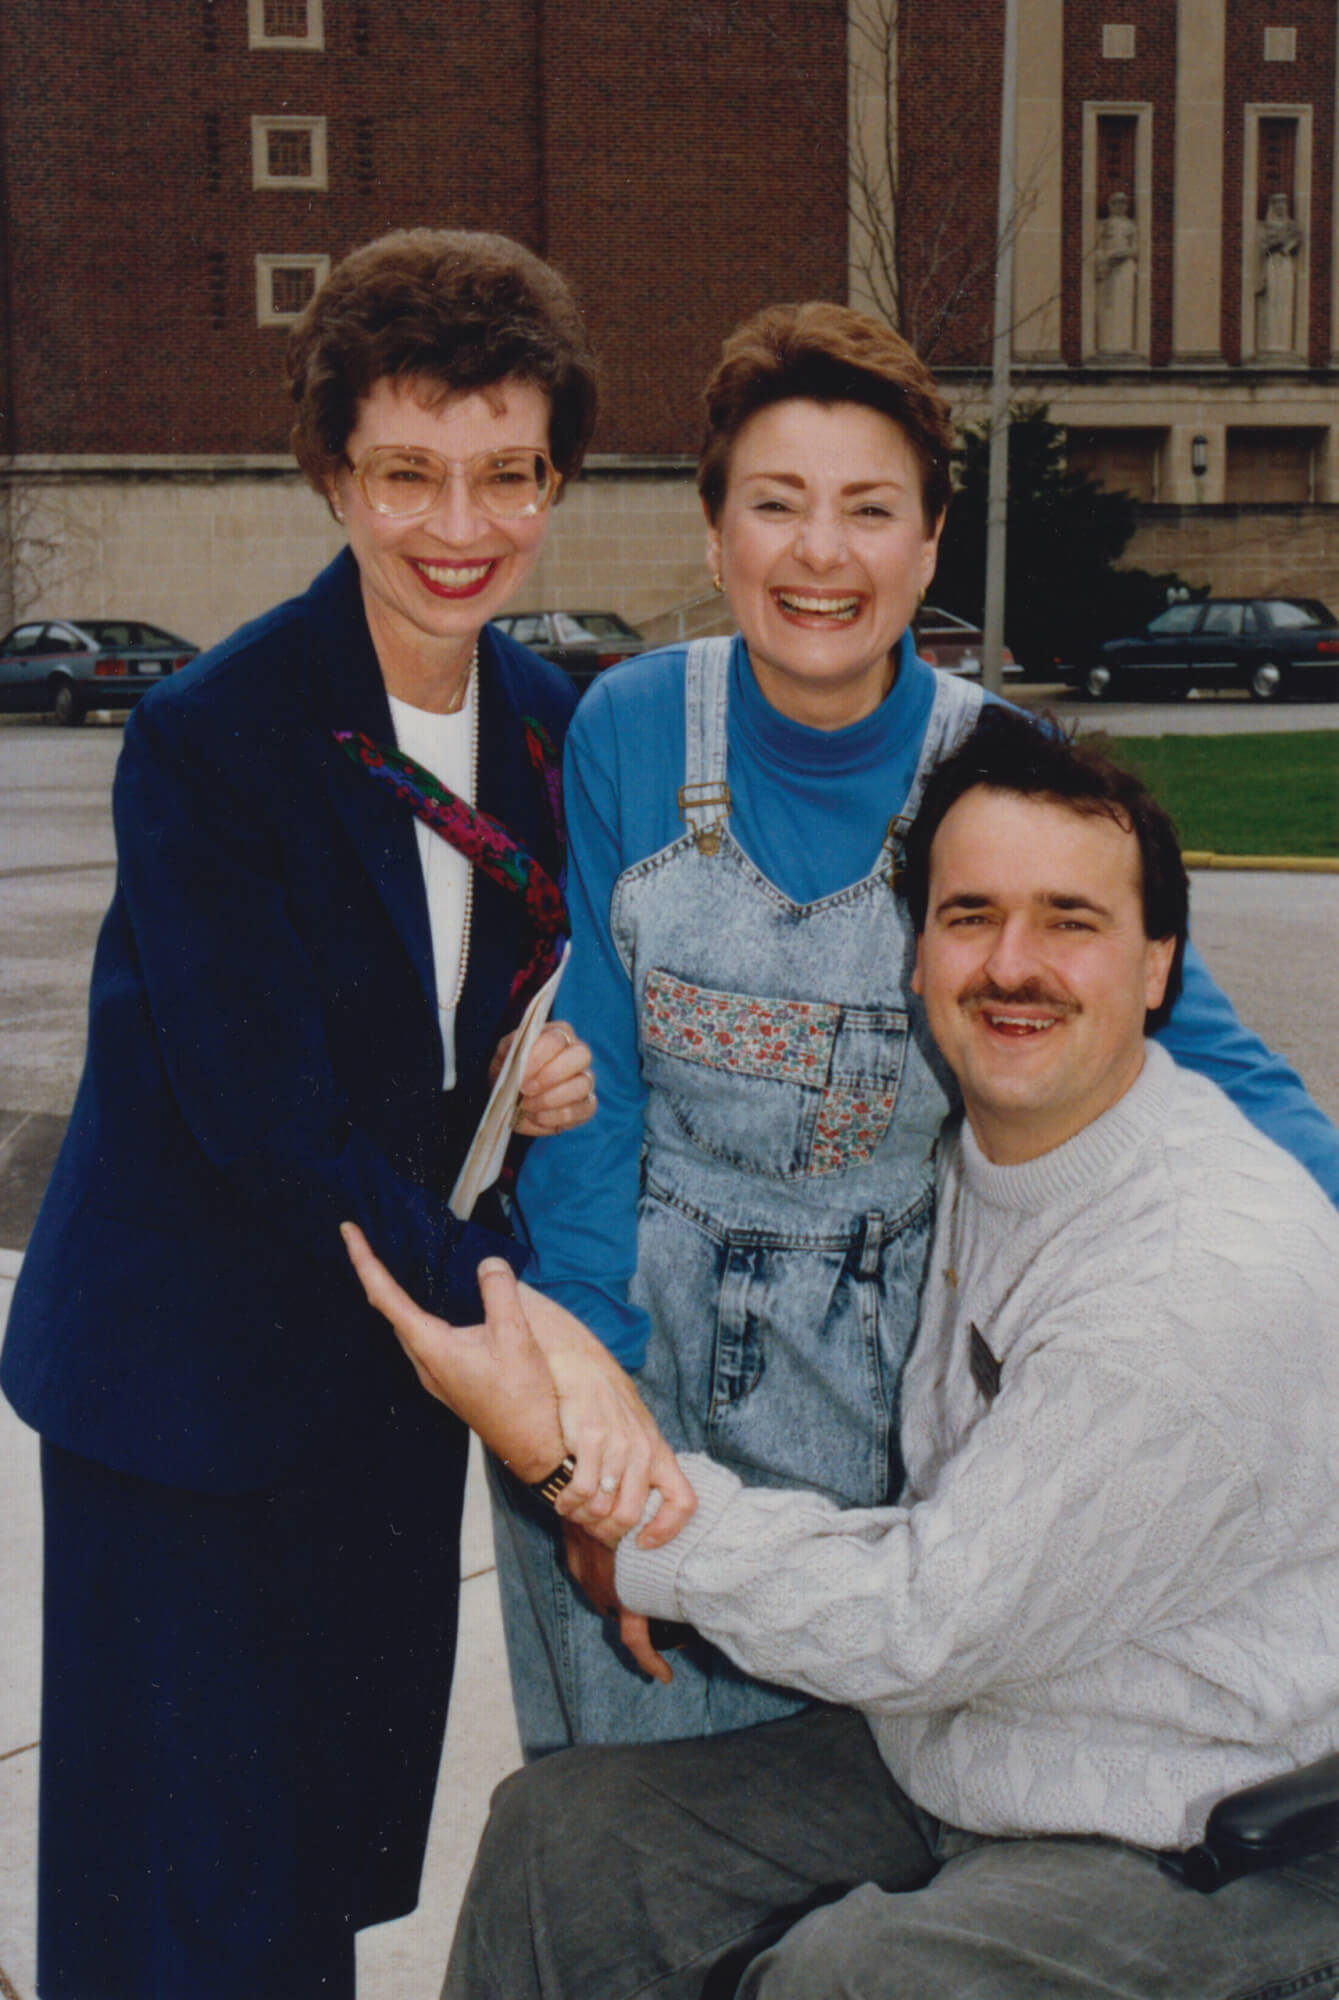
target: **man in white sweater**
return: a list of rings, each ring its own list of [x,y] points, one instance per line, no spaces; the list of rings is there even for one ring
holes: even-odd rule
[[[1159,1867],[1157,1851],[1189,1848],[1218,1798],[1339,1749],[1339,1219],[1306,1173],[1144,1035],[1174,998],[1186,920],[1186,883],[1170,822],[1125,774],[996,711],[933,778],[905,863],[920,940],[915,990],[964,1097],[965,1123],[943,1143],[937,1235],[901,1407],[907,1482],[896,1506],[849,1512],[814,1494],[751,1488],[710,1458],[682,1461],[700,1501],[694,1519],[663,1547],[622,1541],[615,1580],[624,1636],[650,1671],[663,1675],[644,1618],[687,1622],[753,1673],[808,1692],[817,1706],[783,1722],[702,1743],[570,1752],[509,1780],[496,1797],[446,1980],[450,2000],[611,2000],[733,1994],[771,2000],[1185,1996],[1185,2000],[1339,1994],[1339,1860],[1332,1852],[1200,1895]],[[489,1280],[489,1311],[513,1346],[524,1339],[507,1276]],[[422,1327],[445,1374],[451,1335]],[[377,1303],[404,1312],[365,1259]],[[591,1587],[612,1600],[611,1579],[591,1555]]]

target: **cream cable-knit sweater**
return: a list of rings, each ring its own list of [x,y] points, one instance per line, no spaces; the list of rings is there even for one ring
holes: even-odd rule
[[[864,1711],[891,1772],[917,1802],[948,1823],[988,1834],[1099,1833],[1155,1847],[1189,1844],[1218,1796],[1339,1747],[1339,1217],[1304,1171],[1252,1128],[1219,1091],[1149,1044],[1143,1073],[1121,1102],[1067,1144],[1021,1167],[990,1165],[966,1129],[943,1149],[939,1220],[918,1340],[904,1383],[903,1439],[909,1478],[899,1507],[845,1511],[809,1493],[744,1488],[730,1471],[697,1454],[683,1460],[700,1500],[697,1516],[663,1551],[620,1547],[618,1589],[631,1609],[691,1622],[750,1672]]]

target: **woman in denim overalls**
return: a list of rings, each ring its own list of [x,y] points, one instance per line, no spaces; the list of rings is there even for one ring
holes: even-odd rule
[[[517,1193],[542,1292],[586,1323],[630,1370],[672,1447],[710,1451],[751,1484],[810,1488],[859,1506],[897,1497],[898,1398],[930,1235],[935,1137],[954,1093],[907,986],[913,946],[895,888],[898,847],[930,764],[971,725],[980,695],[917,660],[909,622],[933,571],[948,488],[951,427],[932,377],[898,335],[847,308],[816,304],[767,309],[730,336],[707,390],[708,435],[698,469],[711,565],[741,629],[734,641],[663,649],[603,675],[583,701],[566,743],[574,950],[563,1008],[593,1049],[601,1114],[561,1146],[532,1148]],[[561,1532],[549,1508],[500,1473],[495,1521],[513,1686],[527,1755],[578,1742],[650,1740],[717,1732],[777,1716],[800,1704],[792,1693],[751,1682],[696,1639],[675,1653],[672,1685],[646,1677],[567,1577]],[[1300,1158],[1333,1196],[1339,1181],[1336,1136],[1291,1069],[1241,1025],[1191,949],[1182,994],[1159,1038],[1178,1061],[1217,1080],[1257,1126]],[[579,1469],[563,1508],[609,1530],[636,1522],[646,1487],[618,1423],[607,1423],[567,1371],[563,1431]]]
[[[569,1000],[607,1061],[600,1070],[602,1141],[562,1167],[537,1148],[521,1181],[521,1210],[540,1259],[540,1280],[634,1364],[649,1322],[639,1388],[675,1449],[709,1450],[751,1483],[808,1488],[868,1507],[897,1496],[899,1379],[914,1329],[931,1222],[934,1148],[950,1100],[946,1077],[907,992],[915,941],[893,883],[901,838],[932,762],[971,725],[980,692],[917,662],[907,634],[935,564],[952,432],[929,373],[897,335],[843,307],[776,308],[737,332],[707,393],[713,431],[700,469],[710,564],[737,614],[743,638],[698,642],[610,675],[588,700],[590,773],[569,769],[576,934]],[[572,1742],[684,1737],[749,1725],[803,1704],[792,1694],[742,1677],[728,1661],[697,1640],[676,1654],[668,1687],[643,1677],[566,1576],[553,1516],[499,1479],[498,1542],[516,1704],[530,1754]]]

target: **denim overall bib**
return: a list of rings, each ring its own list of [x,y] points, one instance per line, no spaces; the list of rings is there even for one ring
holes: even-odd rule
[[[749,1484],[807,1488],[860,1508],[891,1501],[900,1490],[899,1383],[912,1338],[933,1219],[934,1146],[949,1105],[944,1070],[919,1013],[908,1015],[915,939],[902,900],[889,889],[896,853],[918,805],[927,771],[975,722],[981,692],[949,676],[939,677],[915,777],[868,876],[817,902],[797,906],[763,875],[731,836],[727,779],[728,640],[694,643],[686,667],[686,770],[679,801],[687,832],[619,877],[611,904],[612,935],[635,993],[647,1099],[634,1299],[654,1328],[638,1387],[674,1449],[707,1452]],[[673,1655],[673,1685],[647,1683],[584,1603],[570,1598],[557,1620],[532,1590],[568,1731],[558,1741],[643,1741],[709,1734],[770,1719],[805,1705],[802,1696],[750,1680],[703,1641]],[[532,1639],[517,1649],[515,1607],[502,1578],[523,1742],[549,1748]]]

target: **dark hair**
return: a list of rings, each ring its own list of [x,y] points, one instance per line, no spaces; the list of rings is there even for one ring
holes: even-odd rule
[[[935,835],[956,800],[977,786],[1068,805],[1077,813],[1105,815],[1136,838],[1140,856],[1144,932],[1149,940],[1176,939],[1163,1000],[1145,1017],[1148,1032],[1164,1024],[1181,989],[1183,959],[1187,933],[1189,889],[1176,830],[1168,814],[1135,775],[1113,762],[1089,741],[1070,739],[1051,722],[1040,724],[1004,704],[987,703],[972,733],[932,771],[904,848],[902,884],[917,933],[923,931],[927,917],[931,850]]]
[[[697,485],[710,521],[716,523],[724,500],[733,443],[746,421],[763,408],[792,399],[860,404],[885,414],[903,429],[917,463],[927,533],[937,524],[951,496],[950,469],[953,435],[948,405],[940,394],[931,371],[904,339],[880,320],[826,301],[769,306],[741,324],[728,338],[703,394],[708,430],[699,457]]]
[[[441,392],[482,390],[511,377],[544,390],[551,404],[549,453],[564,481],[579,471],[595,420],[595,364],[575,302],[565,280],[532,252],[503,235],[422,228],[391,232],[351,252],[335,268],[292,327],[286,354],[286,380],[297,411],[290,446],[312,485],[323,493],[357,423],[359,404],[382,378]]]

